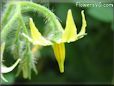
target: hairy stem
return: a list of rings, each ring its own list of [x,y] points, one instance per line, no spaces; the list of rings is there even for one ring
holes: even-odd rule
[[[12,10],[13,5],[10,3],[9,4],[5,11],[3,16],[2,17],[2,21],[1,19],[3,25],[4,24],[7,22],[8,18],[9,17]]]
[[[60,23],[56,17],[55,14],[45,7],[38,4],[32,3],[33,2],[22,1],[24,2],[19,2],[21,9],[21,11],[22,13],[31,11],[34,12],[38,12],[39,13],[47,19],[49,25],[50,23],[51,27],[52,28],[47,28],[50,29],[50,33],[53,34],[52,38],[50,38],[51,40],[55,42],[59,40],[61,38],[63,31],[63,29]]]
[[[21,6],[17,5],[15,14],[14,14],[10,20],[8,22],[3,28],[1,32],[1,41],[5,41],[6,39],[6,37],[8,33],[11,29],[10,28],[18,17],[18,16],[20,12],[20,7]],[[3,16],[5,17],[6,14],[6,17],[9,15],[7,15],[9,11],[8,9],[6,13],[5,15]],[[13,6],[11,5],[13,4],[9,5],[10,6]],[[2,20],[5,21],[5,19]],[[2,23],[4,23],[3,21]],[[11,7],[9,7],[9,8],[10,8]]]
[[[15,14],[11,20],[4,26],[1,32],[1,40],[4,41],[6,40],[6,37],[10,29],[10,27],[11,27],[18,16],[18,14],[16,12]]]
[[[20,2],[21,10],[22,14],[24,12],[33,11],[37,12],[41,14],[45,17],[49,19],[49,21],[50,19],[53,24],[53,26],[62,31],[63,30],[60,24],[55,15],[55,14],[45,7],[38,4],[32,3],[33,2],[22,1],[24,2]],[[56,27],[60,26],[59,27],[59,28]]]

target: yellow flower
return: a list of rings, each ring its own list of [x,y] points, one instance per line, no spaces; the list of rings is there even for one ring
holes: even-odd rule
[[[1,58],[1,79],[7,82],[9,82],[4,78],[3,74],[6,73],[10,72],[16,67],[20,60],[19,58],[12,66],[8,67],[7,68],[4,64],[3,66],[2,60],[3,62],[3,54],[5,47],[5,43],[6,42],[2,43],[0,47],[1,47],[1,52],[0,50]]]
[[[57,42],[51,42],[51,41],[44,38],[38,30],[34,24],[32,18],[30,18],[30,22],[29,23],[31,31],[31,37],[27,36],[26,34],[22,33],[24,37],[25,37],[31,42],[35,45],[39,45],[44,46],[52,45],[52,47],[54,51],[55,56],[59,66],[60,72],[62,73],[64,72],[64,68],[65,54],[65,47],[64,43],[68,42],[67,43],[73,42],[85,36],[87,34],[85,33],[87,24],[86,23],[84,12],[83,10],[81,11],[82,19],[82,27],[79,33],[77,35],[77,29],[75,25],[75,22],[74,22],[71,10],[69,8],[67,15],[66,26],[62,33],[63,33],[59,41],[57,39]]]

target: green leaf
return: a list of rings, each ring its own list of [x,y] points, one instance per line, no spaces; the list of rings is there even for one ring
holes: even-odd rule
[[[93,17],[99,20],[106,22],[112,22],[113,18],[113,8],[109,7],[95,7],[93,8],[89,8],[88,10],[88,14]]]

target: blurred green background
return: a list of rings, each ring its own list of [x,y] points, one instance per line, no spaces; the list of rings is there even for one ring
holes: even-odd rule
[[[113,12],[113,8],[111,7],[78,7],[77,8],[76,3],[56,3],[48,2],[50,3],[45,2],[47,3],[40,3],[41,4],[47,7],[51,10],[53,11],[60,21],[63,27],[65,27],[67,13],[68,9],[71,9],[72,11],[76,26],[79,33],[81,26],[82,23],[81,18],[81,10],[84,10],[85,12],[86,19],[87,23],[87,35],[83,38],[75,42],[67,44],[66,42],[65,46],[66,44],[66,52],[65,67],[65,71],[62,75],[59,71],[59,68],[57,63],[55,59],[53,51],[51,47],[45,47],[41,49],[41,55],[39,59],[38,58],[36,66],[37,68],[38,72],[37,76],[33,71],[31,80],[25,79],[23,79],[21,75],[15,78],[15,76],[17,68],[13,71],[11,73],[5,74],[5,76],[9,81],[10,84],[26,83],[27,84],[40,84],[45,83],[43,84],[50,83],[58,84],[65,83],[63,84],[71,83],[69,84],[85,83],[89,84],[94,83],[108,84],[112,83],[113,72],[113,64],[114,66],[113,60],[114,62],[113,55],[113,35],[114,27]],[[36,13],[29,13],[30,16],[34,19],[36,26],[38,25],[40,31],[42,32],[46,29],[42,29],[44,25],[44,21],[42,17]],[[7,60],[11,62],[11,60],[8,53],[4,54],[8,54],[4,56],[8,56]],[[37,0],[33,0],[38,4]]]

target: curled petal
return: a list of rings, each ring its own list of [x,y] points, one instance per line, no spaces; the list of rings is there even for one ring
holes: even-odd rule
[[[48,45],[52,45],[52,43],[44,38],[38,30],[34,24],[33,20],[31,19],[33,18],[30,18],[30,22],[29,22],[31,33],[31,35],[33,43],[34,44],[36,45],[37,44],[45,46]]]
[[[87,25],[84,13],[84,10],[81,11],[82,19],[82,25],[81,30],[77,36],[78,36],[78,40],[79,39],[85,36],[87,33],[85,33],[86,31],[86,27]]]
[[[62,41],[65,42],[72,42],[76,40],[77,36],[77,29],[75,25],[75,22],[74,22],[71,10],[69,8],[68,12],[67,17],[65,30],[63,34]]]
[[[55,56],[59,66],[60,72],[63,73],[64,72],[64,68],[65,54],[65,48],[64,43],[59,43],[61,44],[55,44],[52,46],[54,51]]]
[[[19,58],[11,67],[7,67],[3,65],[1,67],[1,73],[7,73],[11,71],[16,67],[20,60]]]

